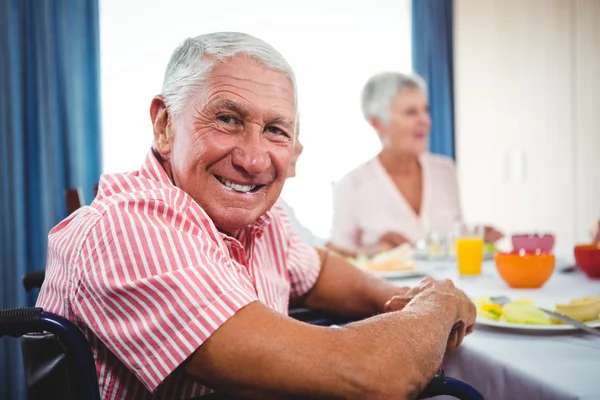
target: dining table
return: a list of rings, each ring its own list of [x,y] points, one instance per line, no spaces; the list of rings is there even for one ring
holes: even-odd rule
[[[600,400],[600,337],[578,330],[535,330],[504,327],[492,327],[478,323],[474,332],[466,337],[462,345],[444,358],[443,367],[446,375],[461,379],[479,390],[486,400],[577,400]],[[511,299],[532,299],[536,304],[551,307],[555,304],[584,296],[600,294],[600,279],[592,280],[575,268],[567,268],[575,263],[573,258],[567,255],[557,258],[553,276],[539,289],[512,289],[498,276],[493,259],[484,261],[481,274],[473,277],[459,277],[456,261],[449,260],[427,261],[417,261],[417,270],[438,279],[449,278],[472,299],[481,296],[506,296]],[[412,277],[399,279],[389,279],[395,284],[401,286],[412,286],[418,283],[423,277]]]

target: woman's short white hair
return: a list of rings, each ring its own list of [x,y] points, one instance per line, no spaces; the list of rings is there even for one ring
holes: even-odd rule
[[[389,122],[389,116],[392,103],[399,93],[406,89],[419,89],[427,96],[427,86],[423,79],[417,75],[407,75],[395,72],[385,72],[376,75],[370,78],[363,89],[362,94],[362,109],[365,119],[370,123],[373,118],[378,119],[381,123],[386,124]]]
[[[296,114],[298,108],[296,80],[294,73],[291,67],[281,54],[270,45],[262,40],[244,33],[232,32],[218,32],[186,39],[173,53],[169,61],[165,74],[161,93],[171,114],[176,115],[180,114],[191,96],[205,81],[209,72],[217,62],[223,62],[238,55],[244,55],[252,58],[263,64],[267,68],[282,72],[290,79],[294,90],[294,104]]]

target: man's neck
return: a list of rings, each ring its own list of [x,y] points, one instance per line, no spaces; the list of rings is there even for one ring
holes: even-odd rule
[[[152,151],[154,155],[162,167],[171,182],[174,186],[177,186],[174,180],[171,167],[169,162],[164,158],[162,156],[156,149],[152,148]]]

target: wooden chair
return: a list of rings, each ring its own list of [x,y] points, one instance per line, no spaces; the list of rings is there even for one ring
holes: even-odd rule
[[[72,213],[78,209],[84,204],[84,200],[81,188],[77,188],[73,188],[65,190],[65,199],[67,210],[68,215],[72,214]],[[97,194],[98,190],[98,183],[93,188],[94,198]]]
[[[83,202],[83,196],[81,192],[80,188],[73,188],[65,190],[65,200],[68,216],[74,212],[82,206]]]

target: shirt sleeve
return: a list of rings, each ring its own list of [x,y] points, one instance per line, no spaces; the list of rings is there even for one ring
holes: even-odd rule
[[[361,234],[357,218],[357,208],[354,200],[357,194],[353,187],[350,179],[347,176],[336,184],[333,191],[333,216],[331,236],[330,240],[332,244],[341,249],[351,252],[357,252],[361,245]]]
[[[240,309],[257,299],[250,278],[229,259],[221,245],[215,240],[216,234],[202,224],[202,217],[188,212],[179,213],[160,200],[137,200],[114,205],[109,209],[84,242],[79,261],[81,266],[74,297],[75,317],[90,329],[151,392],[220,327]]]
[[[318,253],[315,247],[303,241],[301,237],[295,232],[290,223],[288,216],[279,203],[272,210],[280,222],[283,226],[283,230],[286,236],[286,265],[291,287],[290,298],[296,298],[306,294],[315,285],[321,270],[321,261]]]

